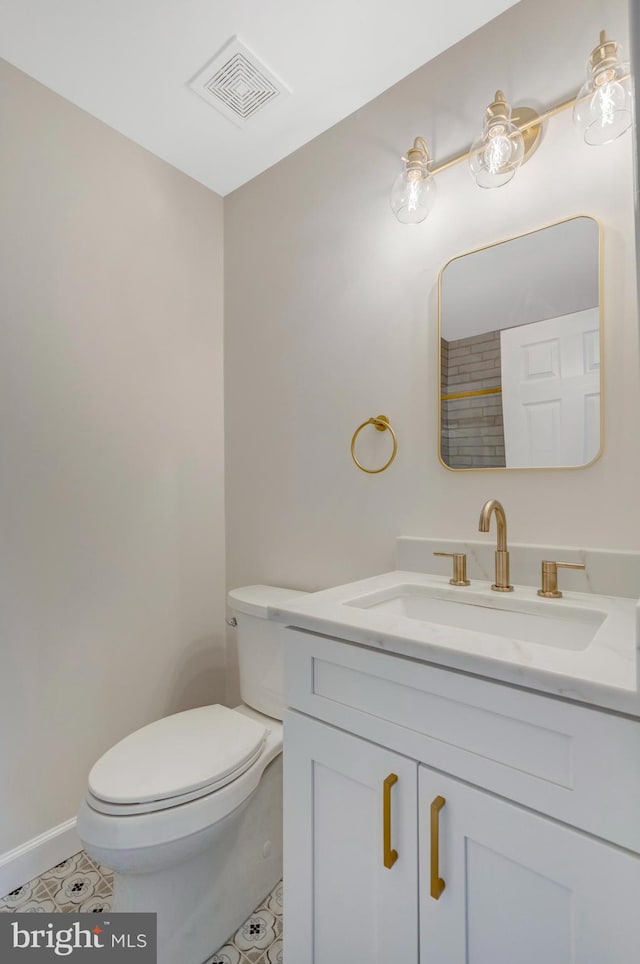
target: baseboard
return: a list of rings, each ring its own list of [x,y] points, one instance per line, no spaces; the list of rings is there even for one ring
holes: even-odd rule
[[[82,844],[76,832],[76,818],[74,817],[12,850],[0,855],[0,899],[6,895],[82,849]]]

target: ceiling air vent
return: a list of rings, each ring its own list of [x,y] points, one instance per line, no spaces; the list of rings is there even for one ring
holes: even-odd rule
[[[233,37],[222,49],[189,84],[194,91],[238,126],[243,127],[258,112],[281,95],[291,93],[286,85],[237,38]]]

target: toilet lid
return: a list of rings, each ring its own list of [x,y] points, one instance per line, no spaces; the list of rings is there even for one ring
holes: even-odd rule
[[[264,743],[267,733],[266,727],[254,719],[221,705],[214,705],[190,710],[161,719],[135,732],[117,744],[100,758],[89,773],[89,790],[96,798],[116,804],[144,803],[181,796],[210,785],[230,782],[236,772],[241,772],[256,757]]]

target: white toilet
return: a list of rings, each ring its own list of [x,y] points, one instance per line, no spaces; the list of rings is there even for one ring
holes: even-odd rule
[[[90,771],[87,791],[78,815],[77,830],[88,854],[114,871],[113,911],[155,911],[158,915],[158,964],[203,964],[245,920],[282,875],[282,735],[283,689],[282,627],[267,620],[267,609],[303,593],[265,586],[251,586],[228,593],[236,619],[242,705],[233,709],[218,705],[202,707],[163,718],[131,734],[106,753]]]

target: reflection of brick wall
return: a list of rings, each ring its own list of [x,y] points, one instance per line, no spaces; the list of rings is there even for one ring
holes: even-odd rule
[[[442,424],[441,455],[446,464],[453,468],[505,467],[504,433],[501,394],[489,394],[442,401]],[[450,342],[441,339],[442,363],[441,394],[476,391],[480,389],[499,387],[501,383],[500,333],[496,331]]]

